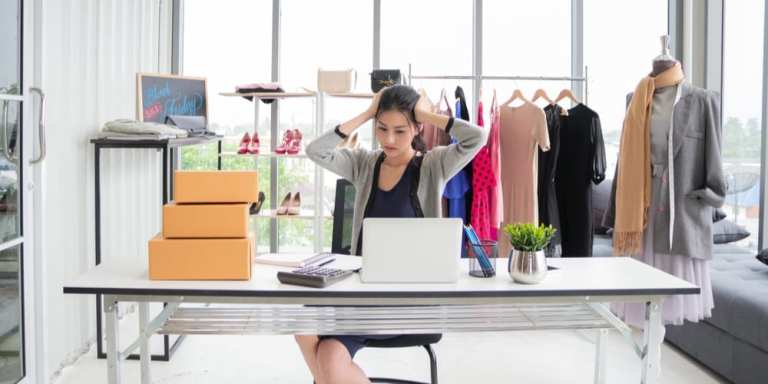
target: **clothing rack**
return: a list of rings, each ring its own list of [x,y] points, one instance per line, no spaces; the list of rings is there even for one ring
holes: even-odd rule
[[[559,81],[584,82],[584,104],[588,104],[588,93],[589,77],[588,66],[584,67],[584,77],[558,76],[553,77],[549,76],[504,76],[482,75],[479,76],[467,75],[413,75],[412,64],[408,64],[408,84],[412,86],[412,80],[500,80],[541,81]],[[473,96],[475,99],[474,105],[477,106],[477,91]]]

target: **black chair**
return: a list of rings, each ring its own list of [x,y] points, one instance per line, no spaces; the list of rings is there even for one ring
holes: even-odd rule
[[[354,210],[355,190],[353,185],[345,179],[338,179],[336,185],[335,200],[333,214],[332,252],[342,254],[351,254],[352,219]],[[386,348],[423,347],[428,353],[430,364],[430,384],[438,384],[436,357],[431,345],[437,343],[442,338],[442,334],[409,334],[383,340],[370,340],[365,347],[374,348]],[[378,383],[427,384],[425,383],[407,380],[387,378],[375,378],[370,378],[371,382]]]

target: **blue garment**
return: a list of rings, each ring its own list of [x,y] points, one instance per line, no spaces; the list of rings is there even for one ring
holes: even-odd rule
[[[392,189],[388,190],[383,190],[378,187],[378,180],[373,181],[376,183],[371,204],[365,217],[386,218],[414,218],[418,216],[411,197],[411,193],[413,184],[414,173],[418,171],[412,161],[409,163],[400,179]],[[358,351],[367,345],[368,341],[373,340],[382,340],[397,337],[400,335],[322,335],[319,339],[335,339],[342,343],[348,351],[352,359]],[[363,237],[362,232],[358,242],[357,255],[361,255]]]
[[[448,182],[445,187],[443,195],[447,200],[448,210],[447,217],[455,217],[462,218],[465,225],[468,224],[467,209],[465,195],[471,188],[471,184],[466,172],[462,169],[452,178]],[[455,117],[460,119],[462,115],[461,100],[457,99],[455,106]],[[451,144],[455,143],[456,139],[452,137]]]

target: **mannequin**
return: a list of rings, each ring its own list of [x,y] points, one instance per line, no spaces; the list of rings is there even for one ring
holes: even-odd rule
[[[669,35],[662,35],[660,38],[662,47],[661,54],[654,58],[652,68],[651,76],[655,77],[674,66],[678,61],[674,57],[670,55],[668,45]]]
[[[662,320],[664,324],[680,325],[685,321],[696,322],[710,316],[714,305],[709,270],[709,261],[712,256],[711,210],[722,205],[725,197],[725,188],[720,151],[721,132],[720,113],[720,98],[717,93],[692,86],[683,80],[679,62],[670,56],[666,46],[667,36],[662,36],[662,54],[654,58],[651,76],[654,85],[648,118],[648,131],[650,178],[650,200],[642,235],[642,251],[632,256],[640,261],[690,282],[702,288],[699,295],[673,295],[662,304]],[[642,327],[645,316],[645,308],[637,304],[619,304],[611,308],[630,325]],[[657,81],[660,74],[669,79],[674,73],[678,81]],[[614,221],[615,211],[606,216],[606,221]],[[638,145],[629,141],[626,145]],[[664,340],[663,327],[660,336]],[[615,194],[623,193],[616,189]]]

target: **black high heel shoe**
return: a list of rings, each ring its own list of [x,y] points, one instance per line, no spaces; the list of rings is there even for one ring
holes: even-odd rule
[[[251,215],[255,215],[259,213],[265,199],[265,193],[260,191],[258,197],[258,201],[254,203],[252,203],[249,209],[249,211]]]

